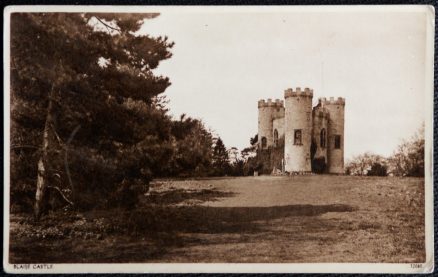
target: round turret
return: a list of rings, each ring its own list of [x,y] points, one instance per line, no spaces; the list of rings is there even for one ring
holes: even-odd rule
[[[274,103],[271,98],[266,101],[261,99],[258,103],[258,135],[259,147],[262,149],[266,149],[274,144],[273,131],[273,120],[279,118],[284,117],[284,102],[278,99],[276,99]]]
[[[328,127],[328,140],[327,155],[328,159],[327,168],[328,173],[343,174],[344,172],[344,122],[345,100],[344,98],[339,98],[335,100],[332,96],[329,101],[324,98],[319,100],[319,104],[323,107],[328,110],[329,114]]]
[[[310,153],[312,129],[312,106],[313,90],[306,88],[302,91],[299,87],[295,91],[289,88],[285,92],[285,121],[284,125],[285,139],[285,171],[290,172],[311,172],[311,160]]]

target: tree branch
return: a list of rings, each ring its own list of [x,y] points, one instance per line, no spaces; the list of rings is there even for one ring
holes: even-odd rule
[[[96,19],[108,29],[111,29],[115,31],[121,32],[122,31],[118,28],[116,28],[114,27],[109,25],[99,18],[100,17],[95,16]]]
[[[22,148],[26,148],[37,149],[39,150],[41,148],[33,145],[11,145],[10,150]]]
[[[57,190],[61,196],[62,196],[64,200],[72,206],[74,206],[74,203],[67,198],[63,193],[60,188],[59,188],[56,186],[47,186],[47,188],[51,188]]]
[[[69,168],[68,155],[68,149],[69,145],[73,139],[76,134],[79,130],[81,126],[82,125],[78,125],[73,131],[70,136],[66,143],[65,148],[64,164],[65,166],[66,172],[69,182],[69,184],[73,192],[74,194],[75,192]]]
[[[52,129],[56,138],[61,146],[62,147],[64,147],[64,143],[65,144],[62,140],[57,132],[53,123],[51,124],[52,128]]]

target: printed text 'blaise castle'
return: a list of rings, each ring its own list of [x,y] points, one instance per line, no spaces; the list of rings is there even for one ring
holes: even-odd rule
[[[313,90],[306,88],[302,90],[296,87],[296,90],[287,89],[284,94],[284,100],[259,100],[258,105],[258,155],[264,171],[272,170],[293,173],[306,173],[311,172],[344,174],[344,118],[345,98],[333,99],[319,98],[317,106],[312,107]]]

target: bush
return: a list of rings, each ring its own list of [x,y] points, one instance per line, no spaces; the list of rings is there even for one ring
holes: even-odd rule
[[[379,163],[373,163],[370,170],[367,172],[367,176],[387,176],[387,167]]]
[[[125,179],[118,187],[116,191],[113,192],[108,201],[108,208],[116,207],[130,210],[136,207],[139,199],[139,196],[145,193],[149,190],[149,182],[146,180],[137,179],[135,180],[127,180]]]

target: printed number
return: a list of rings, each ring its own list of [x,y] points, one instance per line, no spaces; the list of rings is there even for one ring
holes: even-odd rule
[[[422,264],[411,264],[411,268],[421,268],[422,266]]]

